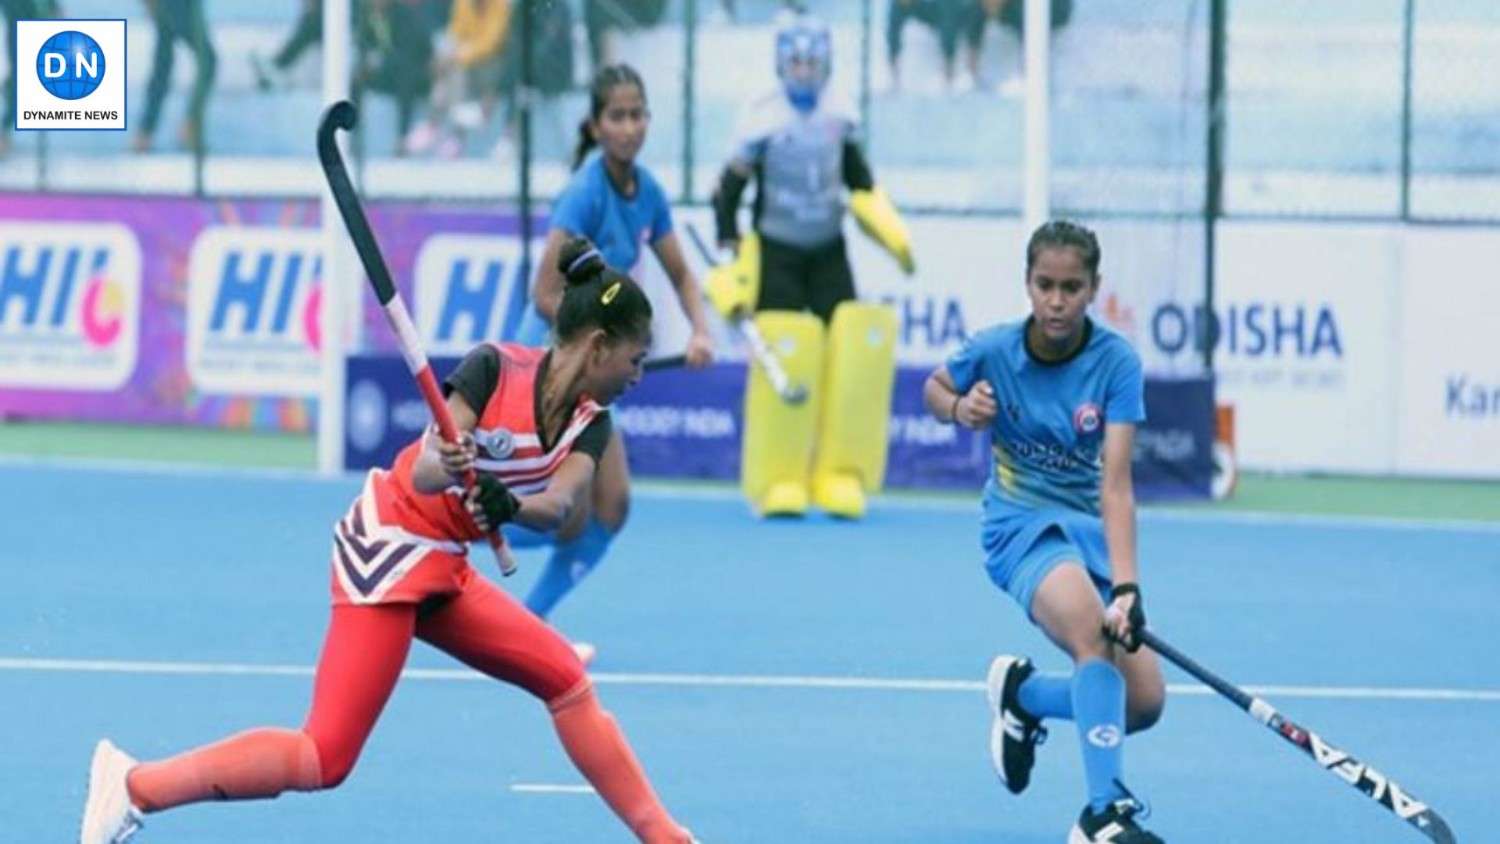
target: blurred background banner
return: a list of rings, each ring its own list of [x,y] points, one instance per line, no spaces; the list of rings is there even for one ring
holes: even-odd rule
[[[638,476],[735,482],[740,475],[745,369],[741,364],[717,363],[702,371],[666,370],[653,373],[612,407],[614,424],[629,438],[629,470]],[[1148,381],[1146,392],[1148,419],[1138,430],[1134,469],[1137,494],[1144,500],[1207,497],[1213,472],[1213,385],[1207,377]],[[929,368],[898,367],[893,399],[887,481],[894,488],[974,489],[985,482],[991,450],[983,434],[936,421],[922,406],[922,386]],[[385,466],[430,424],[428,413],[399,353],[353,354],[347,364],[345,468],[356,471]],[[431,361],[439,378],[457,366],[460,357],[436,357]]]
[[[136,196],[112,197],[55,194],[8,197],[0,212],[0,413],[32,418],[183,424],[307,431],[313,421],[320,374],[321,253],[316,203],[310,200],[208,199]],[[513,212],[389,201],[371,209],[371,221],[402,292],[412,303],[425,340],[437,352],[465,351],[481,340],[512,335],[527,297],[518,244],[519,222]],[[362,323],[350,329],[376,350],[395,348],[376,302],[361,300]]]

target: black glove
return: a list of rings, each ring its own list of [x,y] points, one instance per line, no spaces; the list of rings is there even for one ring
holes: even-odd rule
[[[1130,623],[1132,634],[1128,640],[1120,642],[1128,652],[1133,653],[1140,649],[1141,643],[1137,633],[1146,627],[1146,617],[1144,611],[1143,596],[1139,587],[1136,583],[1130,582],[1116,585],[1111,590],[1111,602],[1125,594],[1134,595],[1127,617]]]
[[[476,498],[484,513],[491,528],[496,528],[514,518],[521,505],[519,500],[502,481],[490,475],[480,474],[478,478]]]

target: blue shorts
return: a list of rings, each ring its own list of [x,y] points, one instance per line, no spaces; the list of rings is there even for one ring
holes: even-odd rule
[[[1015,600],[1033,623],[1032,604],[1037,590],[1045,578],[1060,564],[1071,561],[1083,565],[1106,604],[1111,583],[1108,558],[1099,518],[1074,513],[1060,518],[1048,518],[1038,513],[1034,518],[1005,520],[985,525],[984,542],[988,555],[985,566],[992,581]]]

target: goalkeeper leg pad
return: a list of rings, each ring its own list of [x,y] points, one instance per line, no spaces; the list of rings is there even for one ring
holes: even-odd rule
[[[749,363],[742,442],[741,487],[753,510],[761,515],[803,515],[810,501],[807,484],[818,417],[818,382],[824,366],[824,327],[817,317],[809,313],[771,310],[758,313],[754,318],[758,329],[793,383],[806,384],[809,399],[793,405],[777,395],[759,364]]]
[[[835,308],[829,331],[812,484],[813,503],[831,514],[856,519],[864,515],[866,494],[878,491],[883,486],[888,446],[888,433],[894,377],[897,318],[893,310],[885,305],[847,301]]]

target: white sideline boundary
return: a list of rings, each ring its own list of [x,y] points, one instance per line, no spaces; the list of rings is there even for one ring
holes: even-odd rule
[[[593,786],[582,785],[534,783],[516,783],[509,786],[510,791],[523,794],[555,794],[578,795],[593,795],[597,793]]]
[[[1147,505],[1138,510],[1140,522],[1267,526],[1284,525],[1314,527],[1488,534],[1500,534],[1500,520],[1493,521],[1230,511]],[[163,463],[139,460],[86,458],[0,454],[0,470],[8,467],[171,477],[238,478],[297,481],[305,483],[346,485],[354,490],[364,472],[347,472],[331,476],[320,475],[311,469],[233,467],[188,463]],[[631,494],[644,500],[683,501],[742,501],[739,491],[727,485],[703,485],[635,479]],[[956,496],[897,493],[879,495],[871,501],[871,511],[929,511],[980,514],[978,490],[971,499]]]
[[[603,672],[590,674],[596,684],[645,687],[654,686],[704,688],[777,689],[939,693],[979,693],[985,689],[984,681],[970,680],[799,675],[757,675],[673,673],[619,673]],[[0,658],[0,672],[110,673],[114,674],[267,677],[312,677],[315,668],[309,665],[28,658]],[[1500,689],[1275,685],[1242,686],[1249,694],[1270,699],[1315,699],[1500,703]],[[491,682],[489,677],[468,669],[405,668],[402,679],[447,682]],[[1212,696],[1217,693],[1201,684],[1168,684],[1170,694],[1185,696]]]

